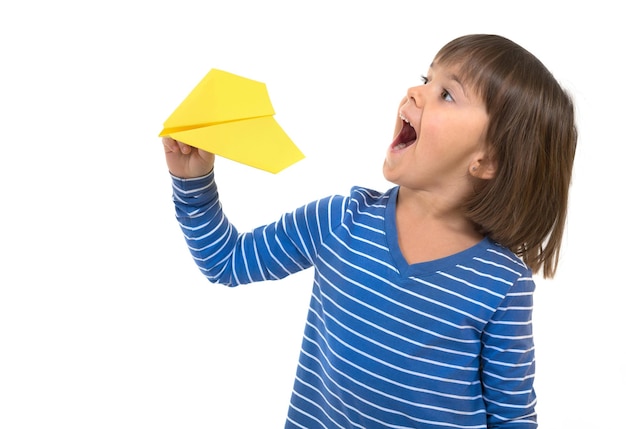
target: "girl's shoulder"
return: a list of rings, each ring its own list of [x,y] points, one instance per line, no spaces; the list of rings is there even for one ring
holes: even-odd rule
[[[353,186],[350,191],[348,198],[348,205],[356,205],[364,209],[375,211],[380,209],[384,210],[390,203],[395,205],[395,202],[397,194],[397,186],[383,191],[375,190],[370,188],[359,186]]]
[[[471,265],[482,266],[486,272],[494,274],[496,273],[500,276],[514,282],[521,278],[532,278],[532,271],[517,254],[508,248],[494,241],[490,237],[485,237],[481,242],[472,249]]]

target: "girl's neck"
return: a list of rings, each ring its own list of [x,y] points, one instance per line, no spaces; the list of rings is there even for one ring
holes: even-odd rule
[[[482,240],[483,236],[476,231],[475,226],[470,220],[466,218],[459,204],[425,193],[405,191],[399,190],[396,211],[396,222],[399,246],[406,260],[410,264],[438,259],[457,253],[470,247]]]

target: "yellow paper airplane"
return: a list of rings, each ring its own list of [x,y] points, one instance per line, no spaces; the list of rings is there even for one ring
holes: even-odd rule
[[[169,136],[174,139],[229,159],[273,173],[277,173],[305,157],[272,116],[275,114],[265,84],[216,69],[211,69],[207,74],[164,123],[164,127],[159,136]]]

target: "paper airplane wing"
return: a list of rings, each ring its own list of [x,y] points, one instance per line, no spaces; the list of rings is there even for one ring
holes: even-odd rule
[[[305,157],[273,118],[274,113],[265,84],[216,69],[212,69],[184,100],[165,122],[160,136],[168,136],[188,144],[244,164],[270,172],[276,173]]]
[[[273,173],[277,173],[305,157],[293,143],[272,116],[252,119],[224,123],[172,133],[169,135],[173,138],[193,146],[235,161]]]

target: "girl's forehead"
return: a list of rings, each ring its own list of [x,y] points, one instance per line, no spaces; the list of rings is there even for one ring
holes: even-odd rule
[[[435,58],[431,64],[429,68],[434,70],[443,71],[453,74],[458,75],[466,74],[463,71],[463,66],[465,63],[458,59],[454,60],[442,60],[439,58]]]
[[[462,63],[443,61],[445,62],[440,62],[435,59],[431,64],[429,68],[429,72],[441,77],[446,80],[452,82],[456,82],[461,88],[465,96],[473,103],[484,104],[484,99],[478,85],[478,79],[474,76],[470,76],[470,72],[468,69],[464,68]]]
[[[454,62],[440,62],[436,59],[429,65],[429,70],[437,74],[445,77],[452,80],[456,81],[465,87],[473,87],[473,79],[469,78],[467,71],[463,69],[462,65],[458,63]]]

